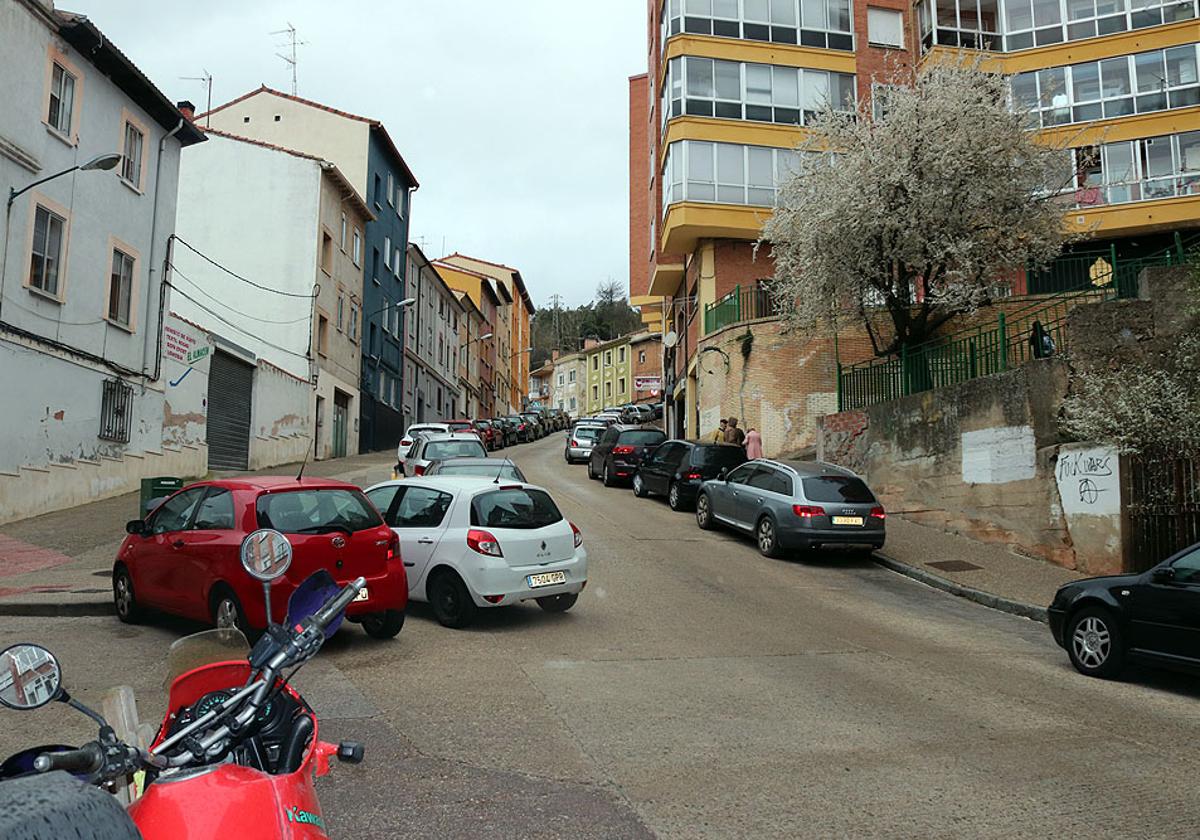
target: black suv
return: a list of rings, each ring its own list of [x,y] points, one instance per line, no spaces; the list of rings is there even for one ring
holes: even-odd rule
[[[671,440],[664,443],[642,461],[638,471],[633,478],[633,493],[641,498],[653,494],[666,495],[671,509],[678,511],[690,508],[694,503],[701,485],[704,481],[717,478],[722,470],[730,471],[747,460],[744,450],[738,446],[682,440]]]
[[[616,424],[608,427],[593,448],[588,463],[588,474],[591,479],[602,478],[605,486],[615,486],[617,482],[627,480],[636,473],[643,458],[661,444],[667,438],[662,431],[651,427],[633,426]]]

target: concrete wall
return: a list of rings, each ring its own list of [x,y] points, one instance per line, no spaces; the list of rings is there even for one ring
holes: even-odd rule
[[[302,461],[312,444],[312,420],[315,410],[313,385],[263,360],[259,360],[254,375],[249,469],[259,469]],[[326,399],[326,418],[332,410],[333,389],[337,383],[331,376],[322,376],[320,386]],[[330,422],[326,420],[323,436],[317,447],[319,456],[328,457],[330,442]],[[351,414],[348,421],[348,437],[356,443],[353,430],[356,415]],[[347,454],[352,454],[357,450],[348,443]]]

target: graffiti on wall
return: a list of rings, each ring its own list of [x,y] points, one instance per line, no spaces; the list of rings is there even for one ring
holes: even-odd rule
[[[1120,499],[1119,454],[1113,447],[1086,444],[1073,444],[1060,447],[1056,469],[1056,479],[1063,511],[1069,516],[1074,515],[1112,516],[1120,514]]]

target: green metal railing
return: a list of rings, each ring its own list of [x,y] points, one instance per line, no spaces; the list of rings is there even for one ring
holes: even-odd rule
[[[769,317],[779,314],[778,306],[765,287],[759,285],[744,288],[739,285],[726,295],[712,304],[706,304],[704,311],[704,335],[710,334],[727,326],[746,321]]]
[[[1030,338],[1037,321],[1054,342],[1054,353],[1067,349],[1069,340],[1066,325],[1068,313],[1080,304],[1137,296],[1138,276],[1145,267],[1181,264],[1195,254],[1194,248],[1200,245],[1200,235],[1187,242],[1177,236],[1175,244],[1163,251],[1140,258],[1119,261],[1113,251],[1066,255],[1045,271],[1029,275],[1030,292],[1042,294],[1022,307],[999,312],[995,323],[966,329],[916,346],[902,348],[898,355],[845,366],[838,364],[838,410],[855,409],[1000,372],[1023,363],[1034,355]]]

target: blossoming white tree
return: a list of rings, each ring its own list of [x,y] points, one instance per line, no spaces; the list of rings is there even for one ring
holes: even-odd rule
[[[885,88],[884,118],[876,119],[865,102],[853,119],[828,110],[817,122],[803,148],[798,173],[781,187],[776,211],[762,232],[775,260],[775,293],[796,322],[807,323],[849,315],[864,322],[878,356],[927,340],[942,324],[989,301],[998,286],[1018,268],[1046,263],[1060,252],[1065,239],[1060,208],[1051,199],[1071,178],[1063,149],[1037,143],[1026,127],[1026,114],[1009,111],[1007,79],[982,71],[977,60],[958,59],[939,64],[914,75],[893,73],[902,83]],[[877,306],[886,309],[888,319],[871,316]]]

